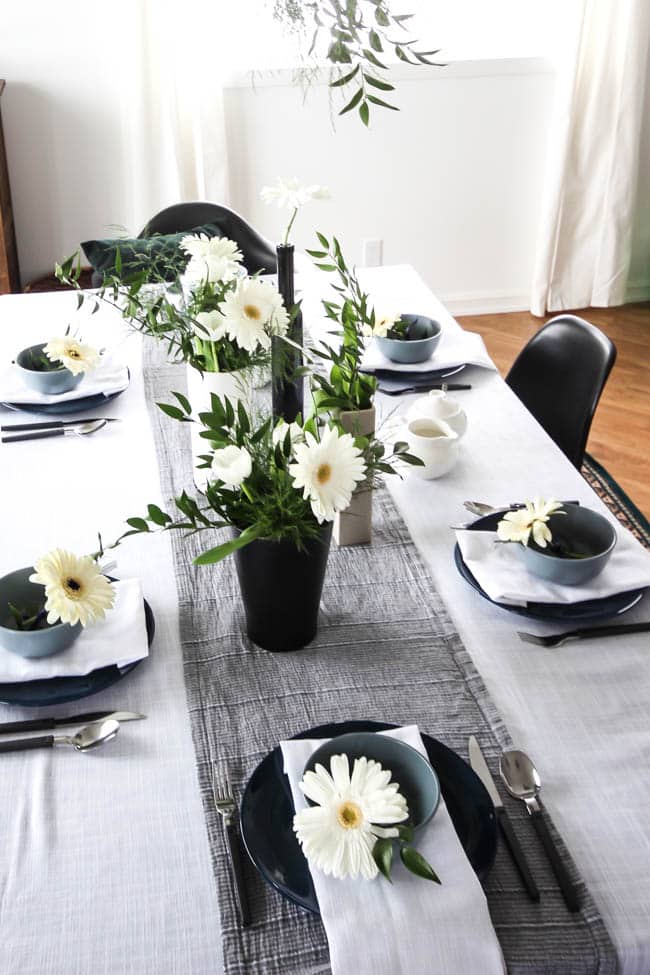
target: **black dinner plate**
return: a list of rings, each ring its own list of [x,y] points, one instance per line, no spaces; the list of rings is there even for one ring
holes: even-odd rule
[[[249,779],[242,798],[240,816],[242,837],[249,856],[265,880],[283,896],[309,912],[319,914],[319,907],[307,862],[292,828],[294,809],[289,783],[283,769],[282,753],[279,745],[263,759]],[[481,880],[487,875],[495,859],[497,847],[497,831],[494,807],[486,789],[471,768],[454,752],[432,737],[422,733],[422,739],[430,761],[438,776],[442,793],[457,834],[470,863]],[[297,734],[294,738],[330,738],[353,732],[376,732],[396,728],[394,724],[371,721],[349,721],[319,726]]]
[[[143,661],[137,660],[121,668],[115,665],[99,668],[83,676],[64,676],[23,682],[7,683],[0,683],[0,703],[29,707],[46,706],[65,703],[83,698],[102,691],[119,681],[137,667]],[[155,619],[150,605],[144,599],[144,609],[148,644],[151,648],[155,632]]]
[[[516,606],[499,602],[492,599],[482,588],[464,561],[459,545],[456,543],[454,550],[454,560],[460,574],[478,594],[488,601],[505,610],[529,618],[551,622],[555,621],[564,623],[603,620],[624,613],[638,603],[646,592],[645,588],[617,593],[610,596],[567,604],[534,602],[530,602],[525,606]],[[502,518],[504,512],[496,512],[479,518],[469,526],[467,530],[496,531],[497,524]]]
[[[48,404],[36,403],[32,404],[3,402],[1,405],[15,411],[43,414],[60,415],[93,410],[113,400],[124,393],[130,384],[130,372],[127,366],[127,385],[122,389],[107,395],[100,393]]]

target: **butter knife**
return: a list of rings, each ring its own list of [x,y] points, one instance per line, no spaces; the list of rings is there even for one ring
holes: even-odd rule
[[[115,711],[106,710],[59,717],[46,717],[12,722],[0,723],[0,734],[22,732],[50,730],[60,726],[79,724],[86,724],[110,718],[120,722],[145,719],[147,715],[126,711]]]
[[[494,780],[485,761],[479,745],[475,737],[470,735],[469,742],[469,751],[470,765],[481,780],[494,804],[498,823],[504,839],[519,873],[530,899],[537,902],[540,898],[539,890],[531,873],[528,863],[505,810]]]

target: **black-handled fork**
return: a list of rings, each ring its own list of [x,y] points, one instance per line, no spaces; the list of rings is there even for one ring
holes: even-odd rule
[[[0,433],[9,432],[13,433],[42,430],[59,430],[64,428],[97,421],[102,419],[105,423],[122,422],[117,418],[95,417],[84,417],[75,419],[52,421],[36,421],[28,423],[8,424],[0,426]]]
[[[250,925],[251,921],[250,911],[244,877],[239,835],[236,825],[236,819],[237,807],[229,784],[226,778],[225,784],[219,779],[215,763],[212,767],[212,791],[214,803],[217,811],[221,817],[227,841],[232,872],[242,925],[245,927]]]
[[[650,622],[641,622],[637,623],[617,624],[581,628],[557,634],[545,635],[539,635],[517,630],[517,634],[522,641],[549,648],[559,647],[567,641],[588,639],[602,637],[608,637],[645,632],[650,632]]]
[[[67,426],[55,429],[42,429],[35,432],[27,433],[23,433],[16,436],[3,436],[0,440],[4,443],[11,443],[57,437],[74,436],[81,437],[92,434],[103,428],[107,424],[106,420],[102,419],[83,423],[73,426]]]

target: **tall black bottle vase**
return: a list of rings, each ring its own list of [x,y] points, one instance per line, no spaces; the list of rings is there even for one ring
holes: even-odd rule
[[[282,338],[274,337],[272,341],[272,407],[274,418],[282,418],[288,423],[294,421],[298,413],[303,413],[303,376],[295,377],[295,371],[303,365],[301,352],[285,342]],[[278,289],[282,297],[286,309],[290,313],[295,303],[294,284],[294,244],[277,244],[277,255]],[[288,337],[298,345],[302,347],[303,335],[302,313],[298,312],[289,329]]]

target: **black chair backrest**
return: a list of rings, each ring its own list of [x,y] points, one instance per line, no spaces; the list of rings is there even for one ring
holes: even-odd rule
[[[166,208],[151,218],[139,236],[148,237],[157,234],[169,234],[187,231],[208,223],[218,226],[222,236],[226,236],[238,244],[244,258],[243,262],[249,274],[261,273],[276,273],[277,269],[276,255],[273,246],[267,241],[237,213],[227,207],[205,202],[189,202],[176,204]]]
[[[518,356],[505,380],[522,402],[576,467],[581,468],[592,419],[601,394],[616,358],[616,347],[599,329],[579,317],[567,314],[558,316],[551,320],[531,339]]]

